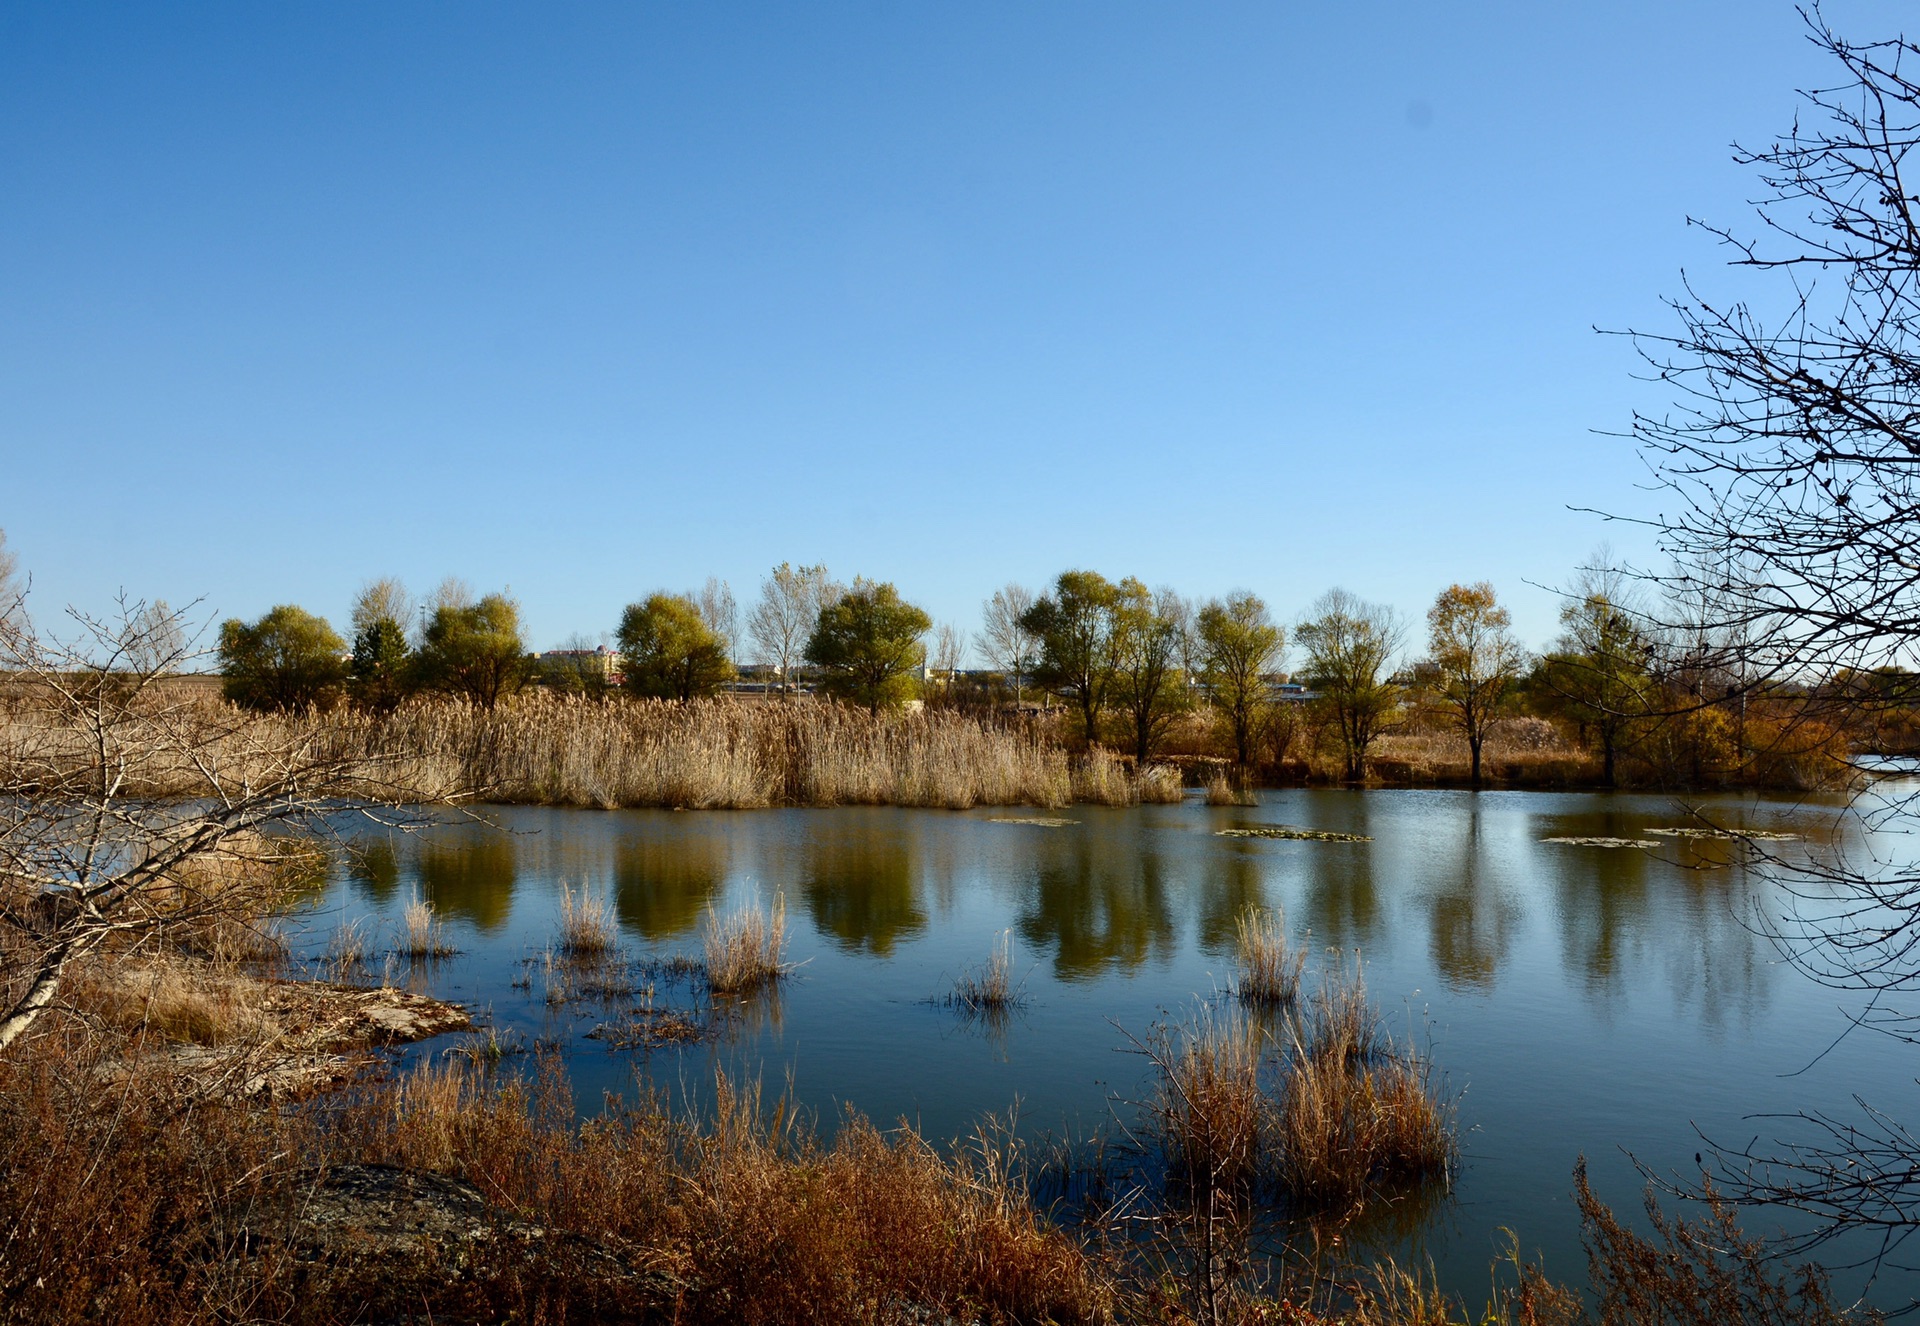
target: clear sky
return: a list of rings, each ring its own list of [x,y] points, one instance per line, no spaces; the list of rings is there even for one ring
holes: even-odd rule
[[[1729,161],[1731,141],[1769,142],[1796,113],[1795,89],[1832,78],[1784,0],[1612,0],[1608,3],[1101,3],[7,5],[0,8],[0,525],[33,578],[35,612],[106,604],[118,589],[244,617],[293,601],[343,623],[360,582],[393,573],[422,591],[447,574],[519,597],[534,647],[611,631],[625,602],[722,575],[745,606],[769,566],[786,559],[891,580],[936,617],[972,629],[991,590],[1079,565],[1205,596],[1245,585],[1288,621],[1333,584],[1417,615],[1449,581],[1492,579],[1535,647],[1554,632],[1551,594],[1600,539],[1645,557],[1644,539],[1568,507],[1643,514],[1656,506],[1630,444],[1602,435],[1665,399],[1635,376],[1631,346],[1593,327],[1666,329],[1681,271],[1739,290],[1688,214],[1741,223],[1754,183]],[[1908,5],[1833,0],[1828,20],[1860,39],[1897,32]]]

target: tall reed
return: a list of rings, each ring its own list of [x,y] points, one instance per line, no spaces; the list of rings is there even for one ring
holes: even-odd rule
[[[560,947],[563,953],[573,958],[598,958],[615,948],[616,929],[611,905],[604,891],[593,891],[583,882],[578,892],[563,881],[560,902]]]
[[[441,958],[457,952],[446,936],[445,929],[431,901],[420,896],[416,888],[403,911],[398,951],[403,956],[416,960]]]
[[[1011,1008],[1020,996],[1012,983],[1010,933],[1004,930],[985,964],[961,974],[955,985],[951,1000],[977,1012],[1003,1011]]]
[[[1238,969],[1234,990],[1243,1003],[1272,1007],[1290,1007],[1296,1000],[1307,955],[1306,946],[1289,946],[1286,939],[1284,910],[1277,908],[1270,910],[1248,908],[1236,917],[1236,953]]]
[[[764,909],[756,903],[735,912],[723,920],[717,917],[709,904],[704,946],[707,981],[711,991],[723,994],[747,994],[778,981],[788,970],[781,961],[786,940],[784,895],[778,895],[771,910]]]

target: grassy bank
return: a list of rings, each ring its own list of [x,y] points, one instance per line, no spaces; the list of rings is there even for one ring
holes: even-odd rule
[[[1151,1231],[1059,1226],[1030,1199],[1024,1154],[993,1126],[941,1148],[904,1126],[886,1130],[850,1113],[828,1141],[781,1104],[721,1081],[715,1107],[701,1118],[675,1114],[647,1096],[583,1125],[557,1069],[508,1078],[456,1058],[299,1109],[212,1104],[160,1071],[121,1072],[102,1088],[107,1038],[72,1033],[39,1037],[0,1067],[0,1318],[14,1323],[111,1321],[131,1326],[207,1322],[481,1321],[795,1324],[983,1322],[1405,1326],[1570,1326],[1586,1322],[1751,1320],[1740,1308],[1758,1301],[1778,1326],[1875,1320],[1833,1307],[1816,1276],[1791,1288],[1722,1211],[1695,1225],[1663,1224],[1651,1240],[1629,1232],[1579,1183],[1590,1254],[1591,1306],[1531,1268],[1517,1267],[1479,1303],[1467,1304],[1388,1264],[1265,1282],[1248,1268],[1240,1231],[1215,1213],[1191,1211]],[[1207,1274],[1191,1274],[1200,1236],[1208,1238]]]

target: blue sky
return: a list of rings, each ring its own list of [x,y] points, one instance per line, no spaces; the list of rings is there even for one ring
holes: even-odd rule
[[[1801,87],[1831,79],[1790,5],[1763,0],[1596,4],[38,5],[0,7],[0,525],[33,577],[35,610],[104,606],[119,589],[241,617],[294,601],[341,623],[362,580],[395,573],[422,591],[447,574],[518,596],[534,646],[611,631],[625,602],[722,575],[745,604],[770,565],[788,559],[891,580],[937,618],[971,628],[992,589],[1082,565],[1203,596],[1246,585],[1288,620],[1336,583],[1416,616],[1449,581],[1492,579],[1531,645],[1553,634],[1551,593],[1602,539],[1645,557],[1644,538],[1568,509],[1655,510],[1631,445],[1602,434],[1664,401],[1608,327],[1664,330],[1683,268],[1713,289],[1742,289],[1688,214],[1739,223],[1752,188],[1727,151],[1785,130]],[[1830,3],[1828,19],[1858,39],[1897,32],[1903,5]]]

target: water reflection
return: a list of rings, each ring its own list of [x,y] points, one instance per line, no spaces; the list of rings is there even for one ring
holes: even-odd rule
[[[364,901],[377,905],[392,902],[399,893],[400,864],[394,841],[388,837],[377,837],[349,845],[346,850],[346,873],[353,891]]]
[[[614,902],[619,924],[651,941],[660,941],[686,934],[697,926],[708,903],[724,884],[729,868],[729,843],[723,838],[702,833],[662,838],[624,839],[616,845],[614,855]]]
[[[431,838],[421,844],[416,864],[422,892],[443,916],[463,918],[485,933],[499,928],[509,916],[516,879],[516,846],[512,835],[489,827],[454,836]]]
[[[1021,936],[1034,947],[1054,950],[1054,974],[1064,980],[1084,979],[1114,967],[1132,971],[1157,952],[1170,951],[1175,937],[1166,866],[1153,838],[1143,835],[1138,818],[1116,819],[1088,823],[1082,831],[1048,834],[1039,851],[1026,909],[1016,923]]]
[[[801,888],[815,928],[847,950],[883,956],[890,954],[898,940],[921,933],[928,917],[916,896],[915,835],[900,832],[892,820],[875,824],[857,823],[808,839],[803,849]]]
[[[1375,843],[1311,843],[1286,843],[1302,861],[1305,877],[1303,921],[1311,928],[1318,944],[1341,949],[1370,949],[1382,923],[1382,911],[1375,873]],[[1329,828],[1370,838],[1374,836],[1365,797],[1352,797],[1346,807],[1348,812],[1338,826],[1319,822],[1316,827]]]
[[[1623,999],[1656,975],[1664,977],[1675,1010],[1696,1009],[1702,1026],[1716,1030],[1733,1017],[1749,1022],[1767,1003],[1769,974],[1765,941],[1752,923],[1757,881],[1751,868],[1752,848],[1738,843],[1655,836],[1659,846],[1646,848],[1540,843],[1559,917],[1564,968],[1580,975],[1589,998],[1604,1005]],[[1546,819],[1541,837],[1584,836],[1647,840],[1646,828],[1668,825],[1674,817],[1609,811]]]
[[[1232,953],[1237,945],[1237,920],[1250,909],[1266,909],[1269,905],[1264,864],[1260,858],[1262,844],[1241,840],[1226,840],[1231,846],[1225,858],[1209,862],[1203,879],[1199,903],[1198,934],[1201,949],[1209,953]],[[1290,937],[1297,933],[1290,927]]]
[[[1432,843],[1433,855],[1444,863],[1439,887],[1428,895],[1429,952],[1433,963],[1447,987],[1460,991],[1490,988],[1512,945],[1521,914],[1518,904],[1498,882],[1484,835],[1483,815],[1476,801],[1462,817],[1451,822],[1451,843]]]

